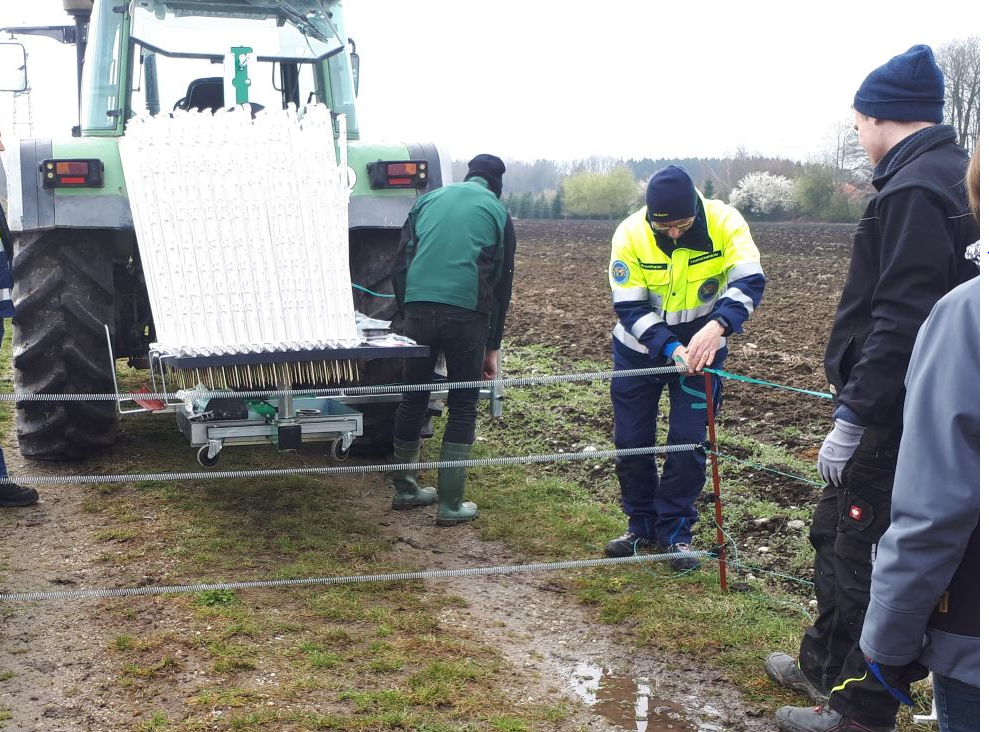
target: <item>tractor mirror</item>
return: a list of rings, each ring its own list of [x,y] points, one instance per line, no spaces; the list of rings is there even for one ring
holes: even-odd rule
[[[27,87],[26,52],[23,45],[16,43],[0,43],[0,91],[21,92],[25,91]]]
[[[358,93],[359,83],[359,76],[360,58],[356,51],[356,45],[352,39],[348,39],[351,48],[350,57],[355,97]]]

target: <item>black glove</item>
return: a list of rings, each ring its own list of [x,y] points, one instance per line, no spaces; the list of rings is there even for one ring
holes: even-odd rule
[[[879,663],[869,657],[865,657],[865,661],[870,673],[883,685],[888,692],[902,704],[913,707],[914,702],[910,693],[910,684],[925,678],[929,672],[928,668],[916,661],[903,666],[892,666]]]

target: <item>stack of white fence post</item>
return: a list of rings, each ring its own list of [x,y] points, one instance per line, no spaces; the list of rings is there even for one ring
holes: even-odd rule
[[[156,352],[177,356],[203,356],[352,347],[359,343],[352,299],[349,260],[347,212],[350,192],[346,161],[346,121],[339,116],[341,161],[336,158],[332,118],[326,106],[307,107],[301,116],[296,110],[260,111],[254,120],[246,106],[219,113],[183,112],[131,120],[119,147],[157,334]]]

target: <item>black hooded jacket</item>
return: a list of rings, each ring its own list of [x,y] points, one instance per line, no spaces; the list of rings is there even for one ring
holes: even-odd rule
[[[978,227],[965,195],[965,178],[968,161],[966,153],[956,143],[955,129],[946,125],[935,125],[910,135],[891,149],[877,165],[873,184],[879,194],[870,201],[855,233],[849,271],[825,355],[825,371],[836,399],[837,415],[866,426],[901,427],[904,396],[904,379],[918,330],[938,299],[959,284],[979,274],[976,265],[964,258],[965,247],[978,239]]]

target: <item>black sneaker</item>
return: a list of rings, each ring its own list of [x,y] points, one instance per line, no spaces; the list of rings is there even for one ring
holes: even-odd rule
[[[686,556],[684,557],[675,557],[669,561],[671,568],[678,572],[684,572],[694,570],[702,564],[700,558],[693,556]],[[689,543],[680,542],[666,547],[666,552],[671,553],[676,553],[691,552],[695,551]]]
[[[40,496],[35,489],[25,487],[12,483],[0,484],[0,507],[23,507],[32,505],[38,502]]]
[[[895,732],[895,726],[883,727],[875,727],[864,725],[844,716],[827,706],[807,707],[784,706],[776,712],[776,720],[781,732]]]
[[[652,550],[656,550],[661,547],[653,540],[639,536],[631,532],[626,532],[625,534],[610,541],[606,544],[605,551],[606,556],[614,558],[617,557],[626,557]]]
[[[764,666],[767,676],[780,686],[805,694],[814,702],[823,703],[827,701],[829,695],[814,686],[799,667],[798,661],[791,656],[781,652],[772,652],[765,658]]]

